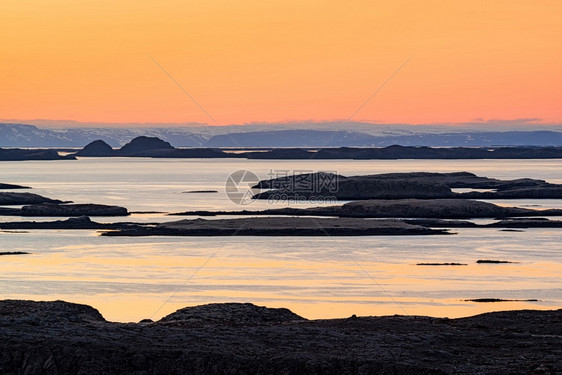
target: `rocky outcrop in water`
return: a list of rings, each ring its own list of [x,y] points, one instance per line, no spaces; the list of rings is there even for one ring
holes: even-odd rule
[[[479,201],[462,199],[437,199],[429,200],[407,199],[400,200],[367,200],[350,202],[343,205],[336,211],[339,216],[386,218],[394,217],[401,218],[430,218],[453,219],[488,218],[502,218],[520,216],[537,216],[541,215],[556,216],[562,216],[562,210],[536,210],[513,207],[502,207],[491,203]]]
[[[109,157],[113,156],[130,157],[174,158],[218,158],[233,157],[237,155],[228,154],[218,149],[206,148],[175,148],[167,142],[155,137],[148,137],[142,136],[134,139],[119,149],[115,150],[102,140],[98,140],[91,143],[76,153],[76,156],[89,157]]]
[[[382,160],[405,159],[535,159],[562,158],[562,147],[492,147],[480,148],[448,147],[418,147],[393,145],[387,147],[365,148],[353,148],[349,147],[310,149],[274,149],[264,152],[244,152],[244,157],[251,159],[352,159],[363,160],[378,159]]]
[[[4,190],[19,189],[29,189],[29,187],[25,186],[18,185],[12,184],[0,183],[0,190]]]
[[[71,155],[65,156],[60,156],[56,150],[48,149],[4,149],[0,148],[0,161],[13,161],[36,160],[63,160],[74,159],[75,157]]]
[[[349,200],[382,199],[396,199],[413,198],[422,199],[463,198],[478,199],[547,198],[555,199],[562,198],[562,185],[552,184],[542,180],[531,179],[501,180],[477,176],[468,172],[440,173],[413,172],[355,176],[349,177],[331,173],[320,172],[316,173],[301,174],[261,181],[253,187],[257,189],[271,189],[254,195],[254,199],[272,199],[276,200],[299,199],[326,199]],[[483,189],[489,191],[482,191],[452,192],[454,188],[475,189]]]
[[[0,192],[0,205],[25,205],[29,204],[56,203],[62,203],[62,201],[48,198],[36,194],[30,193]]]
[[[360,200],[346,203],[342,205],[324,206],[301,209],[297,208],[286,208],[255,211],[244,210],[240,211],[189,211],[171,214],[185,216],[189,215],[206,216],[228,215],[245,216],[317,216],[340,217],[369,218],[416,218],[449,219],[496,218],[551,216],[562,216],[562,209],[550,209],[540,210],[500,206],[487,202],[464,199],[397,199],[393,200]]]
[[[207,220],[201,219],[176,221],[163,223],[156,225],[144,226],[102,233],[107,236],[261,236],[323,236],[327,235],[336,236],[381,235],[417,235],[450,234],[446,231],[408,224],[397,220],[369,220],[350,218],[327,218],[317,219],[297,217],[264,217],[262,218],[250,218]]]
[[[127,209],[123,207],[97,204],[40,204],[21,207],[20,216],[32,216],[41,217],[45,216],[49,217],[54,216],[66,217],[73,216],[128,216],[129,214]]]
[[[135,138],[125,145],[118,150],[117,154],[121,156],[151,156],[155,155],[164,154],[175,148],[171,144],[156,137],[151,137],[141,136]]]
[[[115,156],[116,152],[111,146],[102,140],[97,140],[92,142],[87,145],[82,149],[76,153],[76,156],[99,157]]]
[[[102,230],[111,230],[135,228],[142,224],[126,223],[100,223],[93,221],[87,216],[79,216],[75,217],[71,217],[65,220],[47,221],[13,221],[0,223],[0,230],[18,230],[41,229],[47,229],[56,230],[60,229],[69,230],[79,229]]]
[[[137,324],[108,323],[93,307],[62,302],[39,302],[7,300],[0,303],[0,372],[8,374],[48,374],[63,373],[92,374],[283,374],[287,375],[308,374],[470,374],[555,374],[562,370],[562,351],[559,341],[562,331],[562,311],[513,311],[492,313],[459,319],[446,319],[412,316],[366,317],[324,320],[306,320],[286,310],[269,309],[247,304],[216,304],[183,309],[156,322],[145,321]]]

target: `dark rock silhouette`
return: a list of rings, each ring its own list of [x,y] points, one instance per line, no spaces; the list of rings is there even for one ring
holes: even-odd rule
[[[87,216],[79,216],[75,217],[70,217],[64,220],[46,221],[13,221],[0,223],[0,230],[18,230],[41,229],[63,229],[67,230],[80,229],[103,230],[110,230],[135,228],[143,224],[127,223],[100,223],[93,221]]]
[[[4,190],[21,189],[30,189],[29,187],[25,186],[18,185],[12,184],[0,183],[0,190]]]
[[[123,207],[97,204],[41,204],[26,206],[22,206],[20,214],[22,216],[52,217],[87,216],[128,216],[129,214],[127,209]]]
[[[156,137],[151,137],[141,136],[135,138],[125,145],[118,150],[118,154],[122,156],[152,156],[160,154],[164,154],[175,148],[168,143]]]
[[[398,159],[497,159],[562,158],[562,147],[496,147],[476,148],[454,147],[449,148],[443,147],[418,147],[393,145],[387,147],[365,148],[355,148],[349,147],[310,149],[275,149],[264,152],[247,152],[241,155],[250,159],[375,159],[387,160]]]
[[[434,199],[430,200],[410,199],[401,199],[399,200],[366,200],[350,202],[342,205],[338,213],[342,216],[365,217],[376,217],[421,218],[454,219],[487,218],[491,218],[521,216],[534,216],[542,214],[542,211],[512,207],[504,207],[495,205],[491,203],[479,201],[462,199]],[[562,210],[557,210],[559,216],[562,216]],[[548,213],[553,213],[550,209]]]
[[[205,148],[200,148],[180,149],[176,148],[176,149],[169,150],[166,152],[160,152],[150,156],[157,158],[218,158],[239,157],[234,154],[229,154],[217,149]]]
[[[562,198],[562,185],[552,184],[542,180],[531,179],[501,180],[477,176],[469,172],[437,173],[418,172],[369,175],[348,177],[331,173],[319,172],[315,173],[303,174],[261,181],[253,188],[266,189],[272,189],[255,195],[254,199],[304,199],[317,198],[342,200],[395,199],[413,198],[424,199],[448,198],[493,199],[535,198]],[[490,191],[470,191],[462,193],[453,193],[452,188],[485,189]]]
[[[48,149],[39,150],[29,149],[4,149],[0,148],[0,161],[12,161],[35,160],[66,160],[76,158],[72,155],[64,156],[60,156],[56,150]]]
[[[105,321],[97,310],[89,306],[61,302],[41,302],[6,300],[0,302],[0,356],[1,372],[9,374],[120,374],[124,373],[149,374],[325,374],[469,374],[556,374],[562,367],[562,353],[559,339],[562,334],[562,310],[550,311],[523,310],[490,313],[462,319],[433,318],[420,316],[355,317],[346,319],[304,320],[287,310],[269,309],[247,304],[215,304],[182,309],[157,322],[145,320],[141,323],[114,323]]]
[[[82,156],[99,157],[112,156],[116,155],[116,151],[108,144],[102,140],[97,140],[92,142],[87,145],[81,150],[76,153],[76,156]]]
[[[254,305],[250,303],[217,303],[191,307],[187,307],[179,310],[161,319],[160,323],[183,324],[242,324],[253,324],[276,323],[300,321],[304,321],[305,319],[285,308],[268,308]]]
[[[235,236],[323,236],[327,235],[338,236],[383,235],[426,235],[451,234],[445,230],[436,229],[410,224],[397,220],[367,220],[351,218],[330,218],[314,219],[298,217],[266,217],[256,218],[247,218],[208,220],[201,219],[167,222],[148,226],[144,225],[102,233],[106,236]]]
[[[463,227],[474,226],[474,223],[446,220],[438,221],[442,219],[500,218],[521,217],[529,217],[529,219],[511,220],[505,220],[488,225],[493,226],[522,227],[526,226],[545,227],[556,227],[558,222],[534,218],[538,216],[562,216],[562,209],[552,209],[540,210],[512,207],[505,207],[486,202],[463,199],[401,199],[391,200],[380,199],[376,200],[358,200],[341,205],[314,207],[302,209],[296,208],[289,208],[271,209],[259,211],[187,211],[170,215],[213,216],[221,215],[252,216],[318,216],[360,218],[401,218],[434,219],[425,221],[428,226],[437,226],[442,227],[459,226]],[[422,220],[416,220],[417,224],[426,226]]]
[[[36,194],[30,193],[1,192],[0,193],[0,205],[22,205],[31,204],[54,203],[62,203],[62,201],[48,198]]]

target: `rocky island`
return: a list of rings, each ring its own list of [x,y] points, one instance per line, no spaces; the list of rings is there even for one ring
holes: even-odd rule
[[[291,148],[279,148],[269,147],[258,150],[250,148],[240,148],[235,153],[229,148],[212,147],[212,143],[204,147],[178,148],[163,140],[156,137],[139,136],[119,149],[114,149],[101,139],[92,142],[71,156],[94,157],[112,157],[116,156],[131,157],[180,158],[234,158],[257,159],[284,159],[288,160],[307,159],[325,160],[338,159],[379,159],[383,160],[396,159],[543,159],[562,158],[562,147],[527,147],[523,146],[509,147],[432,147],[402,146],[396,145],[385,147],[357,147]]]
[[[140,225],[126,229],[104,232],[104,236],[237,236],[326,236],[393,235],[415,235],[450,234],[446,231],[441,229],[433,229],[396,220],[368,220],[349,218],[328,218],[316,219],[296,217],[270,217],[268,218],[249,218],[206,220],[202,219],[184,220],[162,223],[155,225]]]
[[[285,208],[256,211],[243,210],[239,211],[188,211],[170,214],[178,216],[214,216],[221,215],[226,216],[230,215],[265,216],[316,216],[339,217],[370,218],[418,218],[451,219],[502,218],[548,216],[562,216],[562,209],[546,209],[542,210],[499,206],[492,203],[465,199],[432,199],[428,200],[418,199],[398,199],[394,200],[370,199],[349,202],[341,205],[325,206],[300,209],[291,207]]]
[[[512,199],[533,198],[556,199],[562,198],[562,185],[552,184],[542,180],[533,179],[501,180],[485,177],[481,177],[469,172],[437,173],[418,172],[381,174],[356,176],[346,176],[330,173],[319,172],[289,176],[261,181],[252,188],[269,190],[255,195],[253,199],[286,199],[331,198],[339,200],[392,199],[404,199],[408,198],[427,199],[459,198],[470,199]],[[453,189],[465,189],[469,191],[454,192]]]
[[[286,309],[273,309],[246,303],[212,304],[181,309],[157,321],[145,320],[139,323],[115,323],[106,321],[93,307],[60,301],[44,302],[5,300],[0,303],[0,372],[8,374],[53,374],[57,373],[106,374],[128,373],[143,374],[334,374],[555,374],[562,370],[562,349],[559,342],[562,332],[562,310],[548,311],[510,311],[490,313],[467,318],[452,319],[415,316],[351,317],[343,319],[307,320]]]
[[[126,208],[117,206],[97,204],[74,204],[69,201],[63,201],[49,198],[39,195],[31,193],[9,192],[0,192],[0,206],[23,206],[19,208],[9,207],[0,207],[0,215],[6,216],[39,217],[63,217],[86,216],[128,216],[129,212]],[[12,186],[5,189],[25,188],[15,185],[7,185]]]
[[[13,161],[36,160],[68,160],[75,159],[74,155],[61,156],[56,150],[50,149],[27,149],[9,148],[11,149],[0,148],[0,161]]]
[[[29,187],[25,186],[18,185],[12,184],[0,183],[0,190],[20,189],[29,189]]]
[[[140,136],[135,138],[119,149],[114,149],[102,140],[96,140],[87,145],[82,149],[75,153],[75,156],[88,157],[140,157],[163,158],[219,158],[232,157],[223,151],[211,148],[176,148],[167,142],[155,137]]]
[[[0,193],[0,205],[17,205],[40,204],[54,204],[63,203],[62,201],[54,199],[47,198],[36,194],[30,193],[1,192]]]

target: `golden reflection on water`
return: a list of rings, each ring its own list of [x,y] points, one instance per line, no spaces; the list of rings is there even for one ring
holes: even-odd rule
[[[44,283],[63,282],[69,284],[84,283],[86,289],[90,283],[97,285],[93,292],[57,292],[52,289],[36,294],[29,292],[22,294],[0,291],[0,297],[45,300],[58,299],[91,305],[99,310],[107,320],[129,322],[149,318],[156,320],[183,307],[216,302],[249,302],[270,307],[285,307],[308,319],[344,318],[354,314],[360,316],[389,315],[425,315],[454,318],[499,310],[522,309],[551,309],[557,307],[552,301],[516,302],[480,303],[464,301],[471,298],[506,298],[500,291],[549,289],[557,287],[560,280],[560,264],[546,262],[503,264],[497,265],[472,263],[465,266],[418,266],[412,261],[401,263],[363,262],[360,267],[352,261],[311,261],[234,257],[211,259],[204,269],[198,268],[210,258],[199,256],[169,256],[141,254],[126,256],[76,254],[77,248],[71,251],[3,257],[0,267],[3,280],[27,278],[30,283]],[[162,291],[158,293],[145,288],[146,283],[156,283]],[[482,291],[495,290],[495,295]],[[525,299],[536,297],[530,293]]]
[[[455,229],[456,236],[325,238],[149,238],[101,238],[96,231],[49,231],[31,230],[21,234],[0,232],[1,251],[30,251],[30,255],[0,257],[0,297],[45,300],[59,299],[95,306],[110,321],[138,321],[145,318],[157,319],[180,308],[214,302],[247,302],[274,307],[286,307],[307,318],[327,318],[366,315],[410,314],[456,317],[496,310],[528,308],[547,309],[562,307],[562,258],[560,254],[561,233],[559,229],[534,229],[508,233],[490,229]],[[107,159],[86,158],[75,161],[2,162],[2,181],[34,187],[34,193],[79,203],[118,203],[132,211],[237,210],[241,208],[227,199],[223,184],[233,170],[248,169],[265,179],[272,170],[331,171],[350,176],[381,173],[423,171],[446,172],[469,171],[484,176],[508,179],[525,177],[545,179],[553,183],[562,183],[560,160],[442,160],[438,162],[423,160],[224,160],[115,158],[108,170]],[[561,209],[562,200],[531,200],[493,201],[499,204]],[[476,303],[463,301],[470,298],[539,299],[535,302]],[[163,214],[135,214],[126,219],[150,222],[176,220]],[[475,264],[476,259],[505,259],[521,263],[495,265]],[[419,262],[462,262],[468,266],[415,266]],[[218,189],[218,194],[181,194],[184,190]],[[260,200],[248,209],[281,208]],[[95,218],[100,222],[120,221],[124,218]],[[3,221],[20,219],[6,216]],[[209,258],[219,248],[218,255]]]
[[[273,308],[287,308],[295,313],[308,319],[322,319],[345,318],[352,316],[374,316],[397,315],[424,316],[455,318],[470,316],[488,312],[524,309],[547,310],[557,309],[556,306],[545,305],[538,302],[524,302],[526,301],[486,303],[467,302],[457,299],[430,300],[402,298],[396,298],[392,301],[385,297],[377,298],[351,300],[345,303],[339,302],[337,298],[327,299],[323,302],[311,302],[305,297],[301,301],[285,300],[275,295],[267,295],[272,301],[263,301],[258,292],[253,300],[253,293],[232,293],[228,298],[221,294],[205,293],[194,298],[190,296],[177,296],[170,302],[163,304],[168,296],[156,295],[144,295],[140,296],[128,295],[103,294],[92,296],[83,296],[51,295],[40,298],[31,298],[25,295],[15,295],[10,298],[17,299],[50,300],[64,300],[68,302],[87,304],[97,309],[107,321],[126,322],[135,322],[149,318],[155,321],[182,308],[210,303],[241,302],[251,302],[257,305]]]

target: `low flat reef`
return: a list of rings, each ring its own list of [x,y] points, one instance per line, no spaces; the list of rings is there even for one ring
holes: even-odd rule
[[[559,343],[562,332],[562,310],[545,311],[525,310],[488,313],[467,318],[454,319],[413,316],[351,317],[343,319],[307,320],[286,309],[273,309],[246,303],[213,304],[183,308],[155,322],[148,319],[137,323],[110,323],[93,307],[60,301],[44,302],[5,300],[0,302],[0,360],[2,372],[10,374],[26,373],[30,375],[51,373],[110,374],[126,373],[145,374],[325,374],[516,374],[555,374],[562,370],[562,348]]]
[[[257,211],[189,211],[177,213],[171,215],[192,215],[205,216],[228,215],[255,215],[273,216],[278,215],[343,217],[364,218],[414,218],[447,219],[496,218],[530,217],[543,216],[562,216],[562,210],[558,209],[541,210],[513,207],[505,207],[496,205],[492,203],[466,199],[398,199],[392,200],[374,199],[349,202],[341,205],[317,207],[301,209],[293,208],[272,209]]]
[[[480,176],[467,172],[437,173],[419,172],[382,174],[355,176],[346,176],[323,172],[301,174],[261,181],[255,185],[253,189],[269,189],[254,195],[254,199],[292,200],[320,199],[353,200],[382,199],[448,199],[453,198],[476,199],[521,199],[525,198],[540,199],[557,199],[562,198],[562,185],[549,183],[543,180],[525,178],[513,180],[501,180]],[[469,190],[464,192],[455,192],[451,189],[464,189]]]
[[[517,299],[511,299],[491,298],[478,298],[474,299],[470,299],[464,300],[469,302],[486,303],[509,302],[536,302],[539,300],[535,299],[523,299],[525,300]]]
[[[71,155],[65,156],[60,156],[56,150],[50,149],[29,149],[9,148],[11,149],[0,148],[0,161],[14,161],[37,160],[64,160],[75,159],[75,156]]]
[[[562,147],[481,147],[439,147],[405,146],[394,145],[386,147],[355,148],[351,147],[306,149],[302,148],[284,149],[271,149],[267,151],[239,153],[240,157],[251,159],[341,159],[366,160],[421,159],[540,159],[562,158]]]
[[[344,219],[340,218],[258,217],[214,220],[193,219],[162,223],[144,223],[126,222],[100,223],[93,221],[87,216],[70,217],[66,220],[44,221],[20,221],[0,222],[0,230],[7,231],[43,229],[62,230],[85,229],[102,231],[102,235],[109,236],[266,236],[319,236],[332,235],[336,236],[395,235],[407,235],[456,234],[448,230],[456,228],[562,228],[562,221],[543,219],[502,220],[486,224],[478,224],[461,220],[421,219],[388,220]],[[505,263],[502,261],[488,261],[484,260],[479,263]]]
[[[0,183],[0,190],[4,190],[19,189],[28,189],[30,188],[26,186],[16,185],[14,184]]]
[[[20,207],[22,208],[12,208],[0,207],[0,215],[9,216],[36,217],[68,217],[91,216],[128,216],[129,212],[126,208],[118,206],[95,204],[64,204],[60,204],[48,203],[36,204]]]
[[[66,217],[89,216],[128,216],[129,212],[126,208],[118,206],[87,203],[85,204],[75,204],[70,201],[64,201],[48,198],[37,194],[16,192],[4,192],[0,191],[0,206],[22,206],[21,208],[7,207],[0,207],[0,215],[5,216],[38,217]],[[5,184],[0,184],[0,190],[3,186],[7,186],[3,189],[11,189],[30,188],[17,185]]]
[[[93,221],[88,216],[81,216],[77,217],[72,217],[65,220],[45,221],[30,221],[8,222],[0,223],[0,230],[4,231],[9,230],[33,230],[37,229],[68,230],[78,230],[82,229],[97,230],[116,230],[136,228],[141,224],[123,222],[113,223],[100,223]],[[142,224],[145,225],[155,225],[153,224]]]
[[[327,235],[338,236],[385,235],[419,235],[450,234],[446,230],[436,229],[410,224],[397,220],[369,220],[350,218],[320,218],[316,219],[296,217],[268,217],[258,218],[253,217],[247,218],[208,220],[200,219],[175,221],[153,225],[140,225],[126,229],[104,232],[104,236],[323,236]]]
[[[193,190],[189,191],[184,191],[181,193],[190,194],[207,193],[218,193],[218,191],[216,190]]]
[[[31,193],[9,192],[0,192],[0,205],[25,205],[34,204],[53,203],[53,204],[64,203],[61,201],[56,199],[52,199],[36,194]]]

